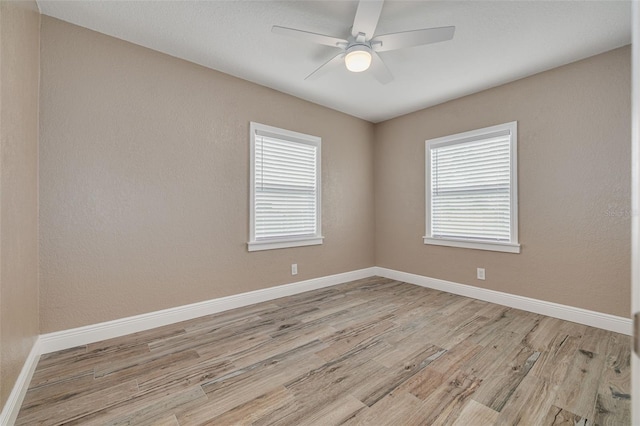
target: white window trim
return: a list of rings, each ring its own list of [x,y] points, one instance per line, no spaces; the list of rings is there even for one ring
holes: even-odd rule
[[[301,133],[291,131],[254,122],[250,122],[250,236],[247,244],[249,252],[265,250],[316,245],[321,245],[323,242],[322,229],[321,186],[322,181],[321,158],[321,138]],[[289,237],[265,239],[256,240],[255,233],[255,138],[257,134],[265,136],[269,136],[309,144],[315,145],[317,149],[316,168],[317,172],[316,215],[317,221],[316,234],[311,236],[297,237]]]
[[[520,253],[520,246],[518,236],[518,209],[517,190],[518,186],[517,175],[517,121],[507,123],[433,139],[425,141],[425,179],[426,185],[426,234],[423,238],[424,244],[455,247],[514,253]],[[457,143],[470,139],[486,138],[492,134],[502,132],[503,136],[506,130],[511,134],[510,182],[510,202],[511,216],[510,231],[511,239],[510,243],[500,242],[479,241],[468,239],[442,238],[433,238],[431,231],[431,175],[430,171],[431,157],[431,148],[446,145]]]

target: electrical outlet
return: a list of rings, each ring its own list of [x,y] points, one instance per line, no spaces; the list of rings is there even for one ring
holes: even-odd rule
[[[298,273],[298,269],[297,264],[291,264],[291,274],[293,275],[297,275]]]
[[[483,268],[477,268],[477,279],[481,280],[485,280],[485,269]]]

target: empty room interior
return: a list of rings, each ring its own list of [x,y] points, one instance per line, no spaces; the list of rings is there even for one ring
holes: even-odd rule
[[[632,1],[105,1],[0,1],[0,396],[2,425],[235,425],[239,424],[488,425],[631,425],[632,299],[632,49]]]

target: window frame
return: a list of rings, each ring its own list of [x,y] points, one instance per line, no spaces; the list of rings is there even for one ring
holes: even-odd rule
[[[425,142],[425,176],[426,234],[423,238],[424,244],[495,251],[511,253],[520,253],[520,248],[518,233],[518,210],[517,135],[517,120],[507,123],[427,140]],[[431,150],[440,146],[452,145],[484,140],[508,131],[510,135],[510,242],[479,241],[471,239],[433,237],[431,226]]]
[[[322,196],[321,137],[300,133],[255,122],[250,122],[250,197],[249,204],[250,210],[248,252],[315,245],[323,245],[322,226],[322,209],[321,202]],[[256,239],[255,224],[256,214],[255,207],[255,199],[256,193],[255,188],[256,174],[255,165],[256,139],[257,135],[271,137],[297,143],[311,145],[316,147],[316,235],[292,236]]]

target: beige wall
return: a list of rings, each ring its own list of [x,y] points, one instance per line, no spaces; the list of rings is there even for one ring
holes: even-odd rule
[[[628,46],[518,81],[375,125],[375,146],[376,262],[379,266],[626,317],[630,314],[630,51]],[[424,140],[507,122],[518,120],[519,222],[521,254],[513,254],[424,245],[425,215]],[[486,267],[486,281],[475,280],[476,267]]]
[[[144,48],[43,16],[41,60],[40,183],[41,329],[46,333],[277,285],[374,266],[373,173],[372,124],[284,94]],[[322,137],[324,245],[248,253],[246,245],[248,234],[249,125],[250,120]],[[299,275],[291,277],[289,264],[298,263]]]
[[[629,112],[630,53],[627,47],[376,125],[175,58],[43,16],[40,142],[41,332],[55,331],[267,287],[376,265],[622,316],[629,315]],[[424,140],[514,120],[519,122],[520,237],[521,255],[424,245]],[[248,253],[245,247],[248,235],[248,121],[255,121],[323,137],[323,228],[326,239],[323,246]],[[476,267],[486,267],[487,281],[475,280]],[[300,274],[292,278],[289,264],[298,262]]]
[[[15,2],[1,1],[0,7],[0,242],[0,406],[4,405],[38,334],[38,277],[37,204],[38,94],[39,76],[39,31],[40,19],[35,2]]]

